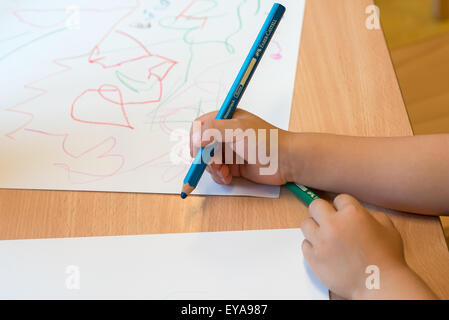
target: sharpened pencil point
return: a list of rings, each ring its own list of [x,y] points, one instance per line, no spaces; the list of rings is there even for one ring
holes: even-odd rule
[[[184,199],[188,196],[185,192],[181,192],[181,198]]]

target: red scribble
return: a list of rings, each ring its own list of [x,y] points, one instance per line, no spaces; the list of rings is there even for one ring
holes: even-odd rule
[[[100,46],[99,48],[100,43],[96,44],[91,51],[88,59],[89,63],[96,63],[100,65],[105,69],[118,67],[124,64],[136,61],[150,57],[157,57],[167,61],[165,63],[169,62],[173,64],[161,78],[163,79],[165,76],[178,62],[168,58],[161,56],[157,55],[153,55],[145,46],[145,45],[134,37],[120,30],[115,30],[116,33],[126,37],[134,43],[132,44],[137,44],[144,52],[144,54],[133,58],[120,61],[114,64],[106,64],[101,61],[108,57],[104,56],[98,57],[93,57],[101,54]],[[105,39],[101,40],[104,41]]]
[[[19,110],[15,109],[20,106],[30,102],[48,93],[48,91],[42,88],[32,86],[34,83],[38,82],[68,71],[72,69],[70,66],[65,65],[59,61],[61,61],[74,58],[73,57],[63,58],[65,59],[55,60],[51,61],[64,69],[47,75],[37,80],[30,83],[24,85],[24,88],[39,91],[40,93],[32,97],[22,101],[11,107],[5,109],[5,111],[16,113],[23,114],[29,117],[29,119],[21,125],[15,129],[5,134],[5,136],[9,138],[14,139],[13,135],[26,127],[32,122],[34,118],[34,114]]]
[[[53,165],[57,167],[62,168],[67,171],[69,179],[73,184],[77,183],[79,184],[82,182],[73,182],[72,175],[77,174],[95,178],[81,183],[87,183],[92,182],[114,176],[124,167],[125,163],[125,157],[121,154],[114,154],[110,152],[116,147],[117,141],[115,137],[109,137],[97,144],[80,153],[81,154],[75,154],[69,151],[66,146],[66,142],[70,134],[55,134],[40,130],[32,129],[25,129],[25,131],[36,133],[48,136],[57,137],[62,137],[62,143],[61,147],[63,152],[69,157],[73,159],[79,159],[91,153],[112,141],[111,145],[106,151],[95,157],[96,159],[113,158],[117,158],[121,159],[120,164],[117,169],[107,174],[96,174],[74,170],[73,170],[65,163],[53,163]]]
[[[65,72],[72,70],[70,66],[65,65],[60,62],[61,61],[74,58],[75,57],[69,57],[62,59],[56,59],[51,62],[65,69],[47,75],[39,79],[24,85],[24,88],[39,91],[40,93],[30,98],[24,100],[11,107],[4,109],[4,111],[22,114],[30,118],[15,129],[3,135],[11,139],[14,139],[13,135],[25,128],[33,121],[34,117],[33,113],[17,110],[18,107],[25,104],[37,99],[48,92],[47,90],[38,87],[34,87],[33,84]],[[80,9],[81,11],[104,12],[119,11],[131,9],[128,13],[124,14],[117,22],[115,22],[108,32],[103,38],[110,33],[112,29],[124,19],[130,15],[136,10],[139,5],[139,1],[135,1],[135,6],[131,7],[123,7],[111,9]],[[28,10],[37,12],[41,10],[38,9],[22,9],[22,11]],[[29,24],[27,21],[25,21],[16,15],[22,23]],[[67,9],[52,9],[55,11],[64,11]],[[42,10],[42,11],[53,11],[50,9],[48,10]]]
[[[91,51],[88,59],[89,63],[95,63],[99,65],[104,69],[115,68],[120,67],[128,63],[135,62],[144,59],[155,57],[164,60],[148,69],[147,81],[153,76],[159,81],[159,94],[157,98],[143,101],[124,101],[122,93],[118,87],[110,84],[103,84],[97,89],[88,89],[82,92],[74,101],[71,108],[71,116],[73,120],[91,124],[119,126],[133,129],[130,123],[125,109],[125,105],[141,104],[156,103],[161,101],[163,93],[163,81],[168,74],[178,62],[162,56],[153,54],[146,48],[144,44],[129,34],[116,29],[115,33],[125,37],[141,48],[144,54],[109,64],[104,62],[107,56],[100,56],[101,52],[100,43],[106,39],[105,37],[97,44],[94,47]],[[119,105],[126,123],[124,124],[96,121],[90,121],[81,119],[75,116],[75,112],[76,103],[81,96],[92,91],[97,91],[100,96],[105,100],[111,103]],[[119,95],[119,100],[114,100],[104,95],[103,92],[110,92],[115,90]],[[158,74],[158,69],[167,64],[169,64],[169,68],[164,68],[163,74]],[[108,33],[112,33],[111,29]]]
[[[153,158],[149,160],[147,160],[140,164],[130,169],[120,172],[120,176],[122,174],[130,173],[154,163],[157,160],[159,160],[169,155],[170,153],[171,152],[166,152]]]
[[[173,96],[168,100],[166,101],[173,101],[180,97],[184,94],[190,92],[192,88],[197,88],[201,90],[210,94],[214,92],[211,92],[211,91],[201,87],[199,82],[198,79],[200,79],[203,75],[204,74],[209,71],[220,66],[223,66],[234,61],[234,59],[230,59],[217,63],[213,64],[207,67],[197,74],[194,79],[194,83],[181,90]],[[218,87],[218,90],[220,90],[220,82],[216,81],[211,81],[207,82],[205,81],[201,81],[201,83],[216,83]],[[153,115],[153,111],[145,115],[148,117],[152,116],[154,118],[157,116]],[[216,106],[217,108],[220,106]]]
[[[82,92],[73,102],[71,107],[71,111],[70,115],[73,120],[78,121],[83,123],[87,123],[101,125],[107,125],[123,127],[134,129],[130,124],[124,105],[122,94],[119,88],[110,84],[106,84],[101,86],[97,89],[88,89]],[[105,100],[109,102],[120,105],[121,110],[123,117],[125,121],[125,124],[109,122],[94,121],[86,120],[81,119],[75,115],[75,106],[78,100],[82,97],[88,92],[96,92]],[[118,101],[114,101],[109,98],[103,95],[107,92],[114,92],[118,93],[119,99]]]
[[[192,105],[188,106],[175,108],[166,110],[165,113],[157,116],[156,121],[158,122],[159,126],[162,131],[163,132],[168,135],[173,131],[167,124],[169,122],[168,118],[174,115],[179,114],[180,111],[185,110],[189,110],[195,112],[198,110],[198,106]]]
[[[63,137],[61,148],[64,154],[73,159],[79,159],[100,148],[104,145],[112,141],[112,145],[103,153],[96,157],[96,159],[100,159],[117,157],[121,159],[120,165],[114,171],[107,174],[97,174],[75,170],[71,169],[66,163],[53,163],[54,166],[64,169],[67,172],[69,181],[73,184],[85,184],[106,179],[117,175],[121,175],[133,172],[150,165],[154,167],[158,166],[171,168],[175,166],[170,162],[154,163],[157,161],[162,159],[170,154],[170,151],[157,156],[143,162],[138,165],[126,170],[123,170],[126,160],[124,155],[111,153],[111,151],[115,148],[117,141],[115,137],[109,137],[97,144],[78,154],[71,153],[66,146],[66,142],[70,134],[57,134],[51,133],[41,130],[27,128],[25,131],[55,137]],[[93,178],[82,182],[75,182],[72,176],[75,174]],[[178,172],[181,174],[186,169],[184,168]],[[164,179],[166,181],[176,178],[176,176],[168,180]]]
[[[132,9],[135,7],[118,7],[111,9],[86,8],[73,8],[73,11],[70,7],[68,8],[63,8],[41,9],[23,9],[13,10],[12,13],[21,23],[34,27],[43,29],[56,27],[64,23],[71,17],[71,15],[75,13],[75,10],[81,12],[101,12],[99,13],[108,12],[119,11],[123,10]],[[33,22],[28,20],[21,15],[24,13],[50,13],[52,12],[59,13],[63,13],[64,17],[57,22],[53,24],[49,25],[37,24]]]
[[[181,18],[199,20],[203,20],[203,22],[201,25],[201,29],[203,29],[208,19],[208,17],[206,16],[201,16],[197,17],[197,16],[186,15],[187,11],[189,11],[192,6],[197,2],[197,0],[193,0],[176,16],[176,20],[180,19]]]
[[[13,11],[13,13],[17,18],[19,21],[30,26],[40,28],[50,28],[55,27],[64,23],[71,15],[68,15],[68,17],[65,13],[63,18],[62,18],[57,22],[53,24],[49,25],[43,25],[37,24],[27,20],[21,16],[21,13],[26,12],[52,12],[54,11],[59,12],[59,10],[43,10],[27,9],[23,9],[21,10],[17,10]]]
[[[185,174],[185,173],[189,167],[189,165],[185,165],[179,166],[172,165],[172,166],[165,170],[162,176],[163,183],[164,182],[168,182],[172,181],[177,178],[181,175]],[[174,171],[173,173],[173,169],[177,169],[179,170],[174,170],[175,172]]]
[[[144,162],[130,169],[122,171],[125,161],[124,155],[110,153],[115,147],[117,142],[115,137],[110,137],[96,145],[79,154],[73,154],[67,150],[66,144],[69,134],[54,134],[39,130],[29,129],[24,129],[27,131],[52,136],[63,137],[62,145],[62,149],[65,154],[71,158],[78,159],[112,141],[112,145],[108,150],[97,157],[99,159],[109,157],[120,157],[122,160],[120,166],[112,172],[107,174],[96,174],[87,172],[83,172],[71,169],[66,163],[54,163],[53,165],[67,171],[68,177],[74,184],[71,177],[75,174],[96,178],[82,183],[91,182],[107,178],[119,174],[123,174],[135,171],[150,165],[168,167],[164,174],[163,180],[168,181],[173,179],[184,172],[186,166],[183,166],[175,175],[165,176],[176,166],[168,162],[164,162],[157,164],[156,161],[160,160],[169,155],[170,151]],[[145,50],[143,55],[122,61],[115,64],[108,65],[104,62],[103,57],[98,57],[101,53],[100,48],[100,44],[114,31],[115,27],[134,12],[138,6],[138,1],[135,7],[126,7],[126,9],[132,9],[114,23],[90,52],[88,59],[89,63],[96,63],[100,65],[104,68],[118,67],[129,62],[132,62],[149,57],[156,57],[167,60],[148,69],[148,80],[152,75],[156,77],[160,83],[160,96],[157,100],[147,101],[145,103],[160,101],[162,94],[162,82],[177,62],[168,58],[152,54],[142,43],[130,35],[117,29],[115,32],[132,40]],[[95,91],[104,99],[109,102],[120,105],[123,111],[126,104],[134,104],[143,102],[128,101],[128,102],[123,101],[120,89],[113,85],[103,84],[97,89],[87,89],[76,98],[72,105],[71,115],[74,116],[73,111],[73,106],[80,97],[88,91]],[[54,59],[54,63],[64,68],[64,70],[50,74],[41,79],[35,81],[24,86],[26,88],[38,90],[39,94],[11,107],[9,111],[28,115],[31,119],[15,130],[5,135],[9,136],[26,127],[32,122],[35,115],[14,109],[19,106],[48,93],[45,89],[32,87],[32,84],[60,73],[69,71],[71,68]],[[196,19],[204,20],[200,28],[204,28],[208,17],[194,17],[185,14],[197,0],[193,0],[189,6],[179,14],[177,18]],[[171,64],[163,74],[157,74],[156,69],[168,63]],[[114,100],[104,94],[114,92],[119,93],[119,100]],[[127,117],[126,112],[123,112],[127,124],[121,126],[127,127],[132,129]],[[180,107],[160,118],[165,118],[179,110]],[[73,120],[84,122],[93,123],[93,122],[77,119]],[[22,19],[23,23],[31,24],[30,23]],[[165,124],[167,131],[171,130]],[[110,11],[108,10],[97,10],[100,11]],[[104,123],[94,123],[96,124],[106,124]],[[198,83],[195,84],[199,87]]]

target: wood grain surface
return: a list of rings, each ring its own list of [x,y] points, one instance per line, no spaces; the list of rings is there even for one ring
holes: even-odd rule
[[[372,0],[308,0],[298,65],[290,127],[294,131],[324,132],[365,136],[404,136],[412,133],[383,35],[381,30],[369,30],[365,28],[365,6],[372,4]],[[282,187],[280,199],[262,199],[246,197],[192,196],[182,202],[179,195],[18,190],[0,190],[0,239],[96,236],[207,231],[289,228],[297,228],[308,213],[307,208],[286,189]],[[370,206],[371,209],[389,212],[404,239],[407,260],[412,267],[431,287],[440,297],[449,298],[449,255],[438,218],[426,217],[395,212]]]

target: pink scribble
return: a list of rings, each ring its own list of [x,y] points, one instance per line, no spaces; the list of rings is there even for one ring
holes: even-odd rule
[[[152,68],[158,67],[165,63],[171,63],[171,65],[165,73],[160,77],[162,81],[168,73],[178,62],[168,58],[161,56],[152,54],[145,46],[145,45],[134,37],[129,34],[119,30],[117,30],[114,32],[125,37],[133,43],[131,44],[137,44],[141,48],[143,52],[142,54],[128,59],[122,60],[112,64],[103,63],[102,61],[108,57],[106,56],[100,56],[101,54],[100,43],[96,44],[91,51],[88,59],[89,63],[96,63],[100,65],[105,69],[118,67],[124,64],[141,60],[146,58],[153,57],[157,57],[166,61]],[[102,41],[106,40],[104,38]]]
[[[48,91],[42,88],[36,87],[33,84],[71,70],[71,67],[63,64],[60,61],[71,59],[77,57],[68,57],[61,59],[55,59],[51,62],[63,68],[62,70],[51,73],[39,79],[24,85],[24,88],[39,91],[38,94],[30,98],[24,100],[10,107],[3,109],[7,112],[22,114],[30,118],[15,129],[4,134],[4,136],[13,139],[15,134],[28,126],[33,121],[35,117],[33,113],[18,110],[18,107],[37,99],[42,96],[48,93]],[[129,7],[119,7],[112,9],[98,9],[94,8],[86,9],[80,9],[80,11],[106,12],[130,10],[115,22],[103,39],[113,30],[113,28],[135,11],[139,5],[139,1],[135,1],[135,6]],[[35,12],[66,11],[65,7],[56,9],[47,9],[43,10],[35,9],[23,9],[12,12],[23,24],[32,25],[34,24],[22,18],[19,12],[24,12],[28,11]],[[35,27],[41,27],[43,26],[35,25]]]
[[[190,20],[203,20],[202,24],[201,25],[201,29],[204,29],[206,22],[207,24],[208,17],[206,16],[199,16],[201,17],[186,15],[186,14],[191,8],[198,0],[191,0],[191,2],[176,16],[176,20],[183,18]]]
[[[270,55],[271,58],[275,60],[279,60],[283,57],[281,53],[282,51],[281,47],[278,41],[274,40],[272,42],[276,45],[279,51]]]
[[[154,157],[141,163],[140,164],[129,169],[123,170],[125,165],[125,156],[121,154],[111,153],[117,143],[116,138],[111,136],[99,143],[78,154],[71,153],[66,146],[66,142],[70,134],[57,134],[51,133],[41,130],[27,128],[23,130],[30,132],[53,137],[63,137],[61,146],[62,152],[72,159],[79,159],[92,153],[101,148],[112,141],[112,143],[108,149],[96,157],[96,159],[114,158],[118,158],[121,160],[119,166],[111,172],[106,174],[97,174],[84,171],[74,170],[68,165],[65,163],[54,162],[53,165],[66,171],[68,176],[68,180],[73,184],[86,184],[110,178],[117,175],[121,175],[134,172],[140,169],[148,166],[157,167],[164,167],[169,168],[162,174],[164,175],[171,169],[177,167],[177,166],[168,161],[157,164],[157,161],[169,156],[170,151],[164,153]],[[176,178],[180,174],[184,172],[186,168],[182,167],[176,174],[164,179],[164,181],[169,181]],[[93,178],[82,182],[77,181],[72,177],[75,175],[81,175],[86,177]]]
[[[57,71],[53,73],[47,75],[37,80],[24,85],[24,88],[38,91],[41,92],[34,96],[22,101],[11,107],[4,109],[6,111],[25,115],[30,118],[18,127],[11,131],[6,133],[5,136],[9,138],[14,139],[13,135],[26,127],[32,122],[35,117],[33,113],[17,110],[18,107],[25,104],[37,99],[42,96],[48,93],[48,91],[42,88],[34,87],[34,83],[53,77],[59,74],[67,72],[72,69],[71,67],[63,64],[60,61],[71,59],[74,57],[63,58],[65,59],[55,60],[51,61],[57,65],[63,68],[63,70]]]
[[[71,107],[71,111],[70,115],[73,120],[83,123],[89,124],[106,125],[122,127],[134,129],[130,124],[124,105],[122,94],[119,88],[110,84],[106,84],[101,86],[97,89],[88,89],[84,91],[78,96],[74,100]],[[96,92],[100,97],[109,102],[120,105],[121,112],[123,117],[124,123],[112,122],[108,122],[96,121],[84,119],[79,118],[75,113],[77,103],[82,97],[92,92]],[[105,92],[114,93],[118,93],[118,101],[111,100],[110,98],[105,96]]]
[[[116,68],[132,62],[150,58],[158,58],[163,60],[163,61],[148,68],[147,81],[152,77],[155,77],[159,83],[159,95],[154,99],[139,101],[125,101],[119,87],[109,84],[103,84],[97,89],[88,89],[83,91],[80,95],[76,97],[72,104],[71,111],[71,116],[73,120],[85,123],[100,125],[108,125],[124,127],[131,129],[133,128],[129,121],[125,108],[126,105],[156,103],[161,101],[163,93],[163,80],[178,62],[168,58],[158,55],[154,55],[138,40],[134,37],[120,30],[116,30],[115,32],[136,44],[142,49],[142,54],[112,63],[106,63],[107,56],[100,56],[101,54],[100,43],[106,39],[105,37],[92,49],[88,59],[89,63],[95,63],[100,65],[103,69]],[[77,107],[77,103],[80,98],[86,94],[94,91],[96,92],[106,101],[120,106],[124,121],[124,123],[116,123],[101,121],[93,121],[85,119],[81,119],[74,114]],[[118,93],[118,99],[113,100],[105,95],[104,92],[113,92]],[[159,69],[163,69],[163,73],[159,74]],[[167,64],[170,65],[166,68],[165,68]]]
[[[48,136],[57,137],[62,137],[62,143],[61,148],[64,153],[70,158],[75,159],[79,159],[87,155],[91,154],[105,145],[112,143],[110,147],[104,152],[97,156],[96,155],[96,159],[113,158],[118,158],[121,160],[119,166],[111,172],[106,174],[97,174],[86,172],[81,171],[73,170],[65,163],[53,163],[54,166],[61,168],[67,171],[68,177],[71,183],[75,184],[88,183],[104,179],[115,175],[124,167],[125,161],[125,157],[121,154],[114,154],[110,152],[116,147],[117,141],[115,137],[109,137],[97,144],[80,153],[81,154],[75,154],[69,151],[66,146],[66,142],[70,134],[55,134],[47,132],[42,130],[30,129],[25,129],[25,131],[36,133]],[[72,174],[76,174],[94,178],[87,181],[81,182],[74,182],[72,178]]]

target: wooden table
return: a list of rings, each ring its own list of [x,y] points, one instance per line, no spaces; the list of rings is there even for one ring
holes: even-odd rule
[[[365,28],[365,6],[372,4],[371,0],[309,0],[307,4],[294,96],[294,102],[290,125],[291,130],[322,132],[367,136],[396,136],[413,135],[383,35],[382,30],[369,30]],[[309,212],[288,190],[282,188],[280,199],[264,199],[241,197],[196,196],[182,202],[177,195],[15,190],[0,190],[0,239],[67,237],[211,231],[286,228],[298,228]],[[449,255],[438,218],[399,213],[377,208],[381,211],[389,212],[404,239],[407,262],[431,287],[440,297],[449,298]]]

